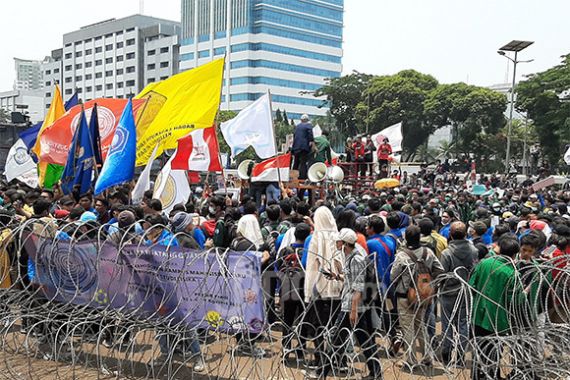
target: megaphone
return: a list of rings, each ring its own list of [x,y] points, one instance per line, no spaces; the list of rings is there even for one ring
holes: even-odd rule
[[[250,177],[249,172],[249,166],[255,161],[251,160],[245,160],[239,165],[237,170],[239,178],[243,180],[249,180]]]
[[[328,180],[336,184],[337,184],[341,183],[344,179],[344,172],[341,167],[337,166],[333,166],[329,168],[328,167],[328,171],[327,176]]]
[[[311,182],[318,183],[322,181],[326,178],[327,174],[327,168],[325,164],[323,163],[315,163],[309,168],[308,173],[308,177]]]

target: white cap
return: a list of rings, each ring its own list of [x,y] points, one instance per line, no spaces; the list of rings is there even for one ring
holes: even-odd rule
[[[306,114],[304,114],[302,115],[300,120],[303,121],[309,121],[310,119],[308,115]]]
[[[337,239],[337,241],[342,241],[348,244],[353,245],[355,244],[357,240],[357,236],[355,232],[351,229],[347,228],[343,228],[339,233]]]

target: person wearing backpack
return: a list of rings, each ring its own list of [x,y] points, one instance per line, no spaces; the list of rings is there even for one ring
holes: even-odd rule
[[[444,271],[447,275],[441,282],[439,289],[439,299],[441,306],[442,329],[443,333],[442,354],[443,364],[448,365],[452,357],[452,349],[456,341],[453,337],[455,331],[460,334],[460,342],[457,353],[457,365],[464,366],[464,357],[469,335],[469,328],[467,316],[470,303],[464,290],[478,257],[478,250],[471,242],[466,239],[466,225],[462,222],[452,222],[449,232],[450,241],[447,249],[442,252],[441,263]]]
[[[367,284],[367,274],[369,266],[374,264],[363,248],[356,244],[357,240],[356,234],[352,229],[345,228],[340,231],[336,240],[345,256],[345,267],[343,273],[323,272],[329,281],[342,282],[341,303],[341,309],[336,318],[331,339],[332,345],[328,350],[326,357],[342,357],[346,345],[350,340],[350,331],[354,335],[363,352],[369,372],[369,375],[364,379],[383,379],[380,360],[378,353],[379,349],[373,337],[374,333],[370,308],[366,306],[364,300]],[[321,378],[325,379],[332,369],[332,360],[326,360],[323,366],[312,372],[307,373],[307,378]]]
[[[405,366],[410,370],[419,365],[429,368],[433,365],[433,354],[427,340],[427,331],[424,321],[427,308],[434,295],[433,280],[443,272],[443,267],[431,249],[421,246],[420,240],[421,232],[419,226],[408,226],[405,231],[405,245],[401,246],[397,253],[390,274],[396,294],[400,326],[404,336],[404,342],[407,346]],[[418,364],[415,351],[415,340],[419,340],[422,359]]]

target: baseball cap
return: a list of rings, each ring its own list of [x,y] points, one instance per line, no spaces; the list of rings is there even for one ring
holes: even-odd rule
[[[83,224],[94,221],[97,221],[97,216],[95,213],[88,211],[87,211],[83,213],[82,214],[80,218],[77,223],[78,224]]]
[[[342,228],[337,237],[337,241],[342,241],[348,244],[354,245],[355,244],[357,240],[357,236],[355,232],[351,229],[347,228]]]

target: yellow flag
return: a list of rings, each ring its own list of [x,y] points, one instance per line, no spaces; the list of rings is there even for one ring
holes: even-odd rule
[[[148,99],[147,108],[137,122],[137,166],[142,166],[147,164],[154,149],[158,145],[156,156],[160,155],[165,149],[173,149],[177,147],[177,141],[191,132],[195,129],[207,128],[213,125],[220,103],[224,64],[224,59],[220,59],[174,76],[161,82],[150,84],[136,97],[140,99]]]
[[[41,137],[44,131],[66,113],[60,89],[58,85],[56,84],[50,107],[38,134],[36,142],[32,150],[35,153],[39,161],[38,166],[39,184],[44,187],[44,183],[49,166],[49,163],[40,161],[41,143]]]
[[[65,109],[64,104],[59,86],[56,84],[50,107],[38,134],[36,142],[32,150],[38,158],[40,157],[41,147],[41,137],[43,133],[48,127],[65,114]]]

